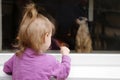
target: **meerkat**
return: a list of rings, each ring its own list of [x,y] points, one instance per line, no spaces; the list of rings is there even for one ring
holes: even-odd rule
[[[91,37],[89,31],[87,22],[87,18],[83,17],[81,19],[77,18],[79,19],[76,19],[76,23],[80,25],[79,26],[76,36],[76,40],[75,44],[76,44],[75,48],[76,52],[81,53],[88,53],[92,52],[92,42]]]

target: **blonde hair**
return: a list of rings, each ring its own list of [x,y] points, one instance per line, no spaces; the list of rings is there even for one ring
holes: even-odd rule
[[[29,47],[30,48],[31,48],[37,52],[35,53],[38,53],[43,43],[43,39],[46,33],[49,33],[54,32],[55,28],[53,23],[46,17],[39,13],[38,12],[36,8],[36,5],[33,3],[29,3],[31,4],[28,4],[25,8],[24,14],[21,22],[17,38],[18,38],[18,47],[19,49],[16,53],[17,55],[21,55],[23,53],[25,49]],[[39,20],[39,25],[38,23]]]

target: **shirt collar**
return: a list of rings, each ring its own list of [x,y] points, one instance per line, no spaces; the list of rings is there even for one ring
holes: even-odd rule
[[[43,53],[38,53],[34,51],[34,50],[30,48],[26,48],[24,52],[24,54],[30,57],[39,56],[45,54]]]

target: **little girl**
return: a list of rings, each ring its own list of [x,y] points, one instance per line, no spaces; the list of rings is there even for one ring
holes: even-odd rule
[[[53,77],[57,80],[64,80],[68,77],[70,69],[70,62],[71,60],[69,56],[68,56],[70,51],[67,47],[63,46],[62,48],[61,46],[62,60],[60,64],[57,60],[56,60],[54,56],[50,55],[44,53],[49,47],[51,43],[51,40],[52,32],[54,32],[54,28],[55,28],[54,24],[46,17],[38,12],[36,7],[35,4],[31,3],[26,6],[24,15],[20,25],[20,28],[18,34],[18,43],[19,51],[17,51],[15,55],[11,58],[4,64],[4,68],[3,71],[8,74],[12,74],[12,80],[50,80],[52,76]]]

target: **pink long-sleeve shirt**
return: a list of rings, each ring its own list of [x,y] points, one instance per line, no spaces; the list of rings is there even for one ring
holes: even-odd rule
[[[4,64],[4,68],[3,71],[8,74],[12,74],[12,80],[50,80],[52,76],[53,77],[57,80],[64,80],[68,77],[70,69],[70,62],[71,60],[69,56],[65,55],[62,56],[62,60],[61,63],[57,61],[55,57],[51,55],[46,54],[36,55],[35,56],[35,52],[31,49],[29,48],[25,50],[23,56],[21,57],[19,57],[15,55],[11,58]]]

